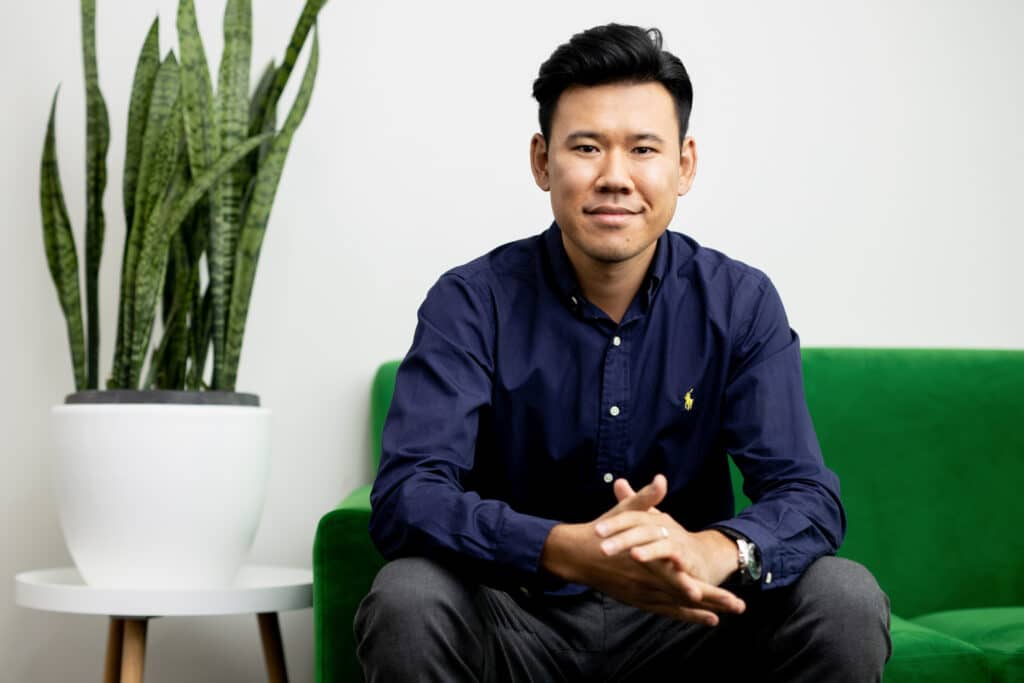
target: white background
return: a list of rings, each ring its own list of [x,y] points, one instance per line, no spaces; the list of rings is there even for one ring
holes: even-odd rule
[[[534,187],[528,169],[528,140],[538,125],[530,88],[540,63],[575,32],[610,20],[662,28],[668,48],[684,60],[696,89],[692,127],[700,158],[695,186],[679,205],[673,228],[766,271],[775,282],[804,345],[1024,348],[1021,293],[1024,78],[1024,4],[1012,0],[975,2],[757,2],[534,2],[332,2],[321,14],[321,66],[311,108],[293,143],[264,244],[241,364],[239,389],[258,392],[274,413],[272,480],[252,560],[309,567],[316,520],[353,488],[368,481],[368,390],[376,366],[407,351],[421,298],[440,273],[506,241],[540,232],[551,221],[547,196]],[[64,323],[45,264],[38,198],[38,168],[50,98],[59,82],[58,149],[67,202],[81,248],[84,219],[84,109],[78,7],[76,0],[4,1],[0,35],[0,172],[4,240],[0,258],[3,451],[0,472],[0,680],[9,681],[99,680],[106,629],[104,618],[29,611],[13,605],[13,574],[28,569],[69,564],[54,508],[48,410],[73,388]],[[134,64],[150,20],[160,13],[162,51],[174,45],[174,0],[97,0],[99,74],[111,117],[106,247],[101,278],[102,372],[110,369],[123,224],[120,190],[127,105]],[[149,626],[148,681],[256,681],[263,676],[255,618],[160,619]],[[300,0],[257,0],[254,4],[254,70],[281,54],[302,6]],[[312,612],[284,614],[282,626],[293,681],[313,680]],[[211,66],[219,63],[221,0],[195,0]]]

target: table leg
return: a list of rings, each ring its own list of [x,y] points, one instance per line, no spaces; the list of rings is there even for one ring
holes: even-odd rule
[[[147,619],[126,619],[124,626],[124,641],[120,683],[142,683],[143,679],[145,647],[147,627]]]
[[[284,656],[283,644],[280,632],[277,612],[259,613],[258,619],[269,683],[287,683],[287,674]]]
[[[111,616],[109,624],[103,683],[120,683],[120,674],[124,633],[124,619]]]

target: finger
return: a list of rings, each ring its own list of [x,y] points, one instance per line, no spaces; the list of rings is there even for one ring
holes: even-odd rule
[[[601,518],[595,526],[595,530],[598,535],[605,538],[637,526],[652,526],[657,527],[662,525],[663,517],[660,513],[655,513],[633,510],[617,511],[613,508],[614,514]]]
[[[636,493],[632,488],[628,481],[624,478],[618,478],[613,485],[613,492],[615,493],[617,501],[621,502],[630,497],[636,495]]]
[[[666,586],[677,593],[679,599],[692,606],[698,606],[716,611],[739,614],[745,611],[745,602],[729,591],[696,578],[692,573],[679,570],[673,562],[663,559],[642,562],[643,566],[666,582]]]
[[[661,503],[667,492],[667,480],[663,475],[659,474],[654,477],[651,483],[637,491],[633,496],[622,499],[611,511],[638,510],[645,511]]]
[[[613,485],[613,491],[618,502],[622,503],[626,501],[632,496],[638,495],[637,494],[625,478],[616,479]],[[657,511],[656,507],[652,506],[647,510]]]
[[[738,614],[745,611],[745,602],[731,592],[720,587],[710,584],[680,571],[680,582],[687,586],[687,594],[692,597],[694,602],[718,611]]]
[[[682,621],[713,627],[718,625],[719,621],[719,617],[713,611],[698,608],[686,607],[675,605],[668,606],[658,604],[647,606],[639,605],[642,609],[673,618]]]
[[[670,560],[653,560],[638,563],[661,582],[662,590],[670,592],[677,602],[682,602],[687,604],[696,605],[701,602],[703,593],[697,583],[688,579],[693,578],[685,572],[678,570]]]
[[[605,539],[601,544],[601,548],[606,556],[611,556],[620,552],[642,547],[653,560],[655,552],[663,557],[675,547],[674,542],[668,541],[668,530],[666,526],[647,523],[640,523],[613,534],[610,532],[603,535]],[[634,556],[638,560],[643,561],[644,557]],[[607,529],[608,525],[601,523],[602,528]],[[597,534],[602,535],[599,529]],[[611,525],[614,530],[614,524]]]
[[[718,618],[712,606],[689,602],[682,598],[674,591],[668,591],[653,585],[645,585],[642,581],[639,585],[635,584],[624,599],[631,604],[645,610],[669,616],[674,618],[713,626],[717,624]]]
[[[680,550],[680,546],[673,539],[657,535],[648,542],[636,544],[629,548],[630,556],[637,561],[643,563],[662,561],[670,563],[676,571],[681,571],[691,576],[697,577],[700,573],[688,554],[683,554]],[[602,543],[602,551],[604,548],[604,543]]]

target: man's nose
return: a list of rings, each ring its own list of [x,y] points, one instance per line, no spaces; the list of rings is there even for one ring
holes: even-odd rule
[[[620,193],[627,194],[633,190],[633,184],[630,175],[628,161],[622,152],[615,150],[610,150],[604,157],[600,169],[600,173],[596,183],[598,192]]]

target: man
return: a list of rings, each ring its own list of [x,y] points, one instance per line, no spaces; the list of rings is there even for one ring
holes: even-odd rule
[[[662,48],[659,31],[611,24],[580,33],[553,53],[534,84],[542,131],[531,139],[531,164],[537,186],[550,194],[555,223],[538,237],[513,242],[443,275],[425,298],[410,351],[398,371],[392,406],[384,429],[382,462],[372,495],[371,535],[388,562],[360,607],[355,623],[360,659],[369,681],[437,680],[727,680],[745,673],[769,681],[877,681],[890,651],[887,600],[863,566],[833,557],[846,531],[837,478],[824,465],[803,394],[798,335],[789,326],[779,295],[764,273],[668,230],[678,197],[688,192],[696,172],[696,142],[686,134],[693,92],[682,62]],[[727,453],[739,467],[752,505],[735,516]]]

